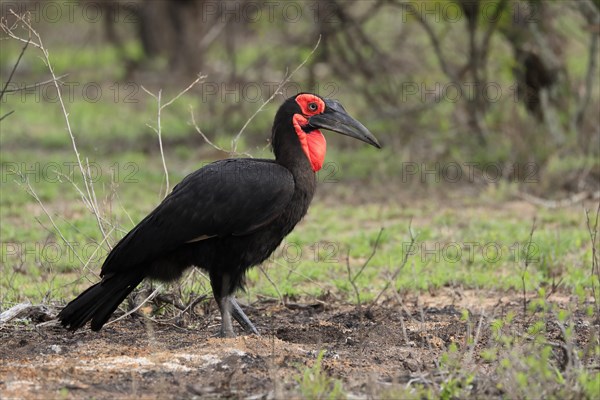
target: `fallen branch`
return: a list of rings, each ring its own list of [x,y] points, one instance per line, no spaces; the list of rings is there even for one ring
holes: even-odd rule
[[[30,303],[22,303],[14,306],[0,314],[0,327],[16,318],[29,318],[37,320],[37,321],[42,320],[47,321],[53,319],[47,307],[43,305],[33,305]]]
[[[542,206],[547,208],[552,209],[567,207],[575,205],[584,201],[588,199],[596,200],[600,199],[600,191],[591,192],[589,191],[585,191],[574,194],[566,199],[556,200],[552,200],[544,199],[524,192],[520,192],[516,195],[522,199],[536,205]]]

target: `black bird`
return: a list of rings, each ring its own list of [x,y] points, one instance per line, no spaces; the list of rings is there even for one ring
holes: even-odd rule
[[[236,289],[243,287],[246,270],[268,258],[306,213],[316,188],[316,172],[322,167],[326,150],[326,141],[319,129],[326,129],[352,137],[379,148],[379,143],[366,127],[348,115],[339,102],[308,93],[302,93],[286,100],[276,114],[272,131],[272,146],[276,160],[236,158],[214,162],[192,173],[182,180],[163,201],[116,245],[106,259],[100,273],[102,280],[89,288],[68,304],[57,316],[62,325],[71,330],[76,330],[91,320],[91,329],[97,331],[104,325],[121,302],[145,278],[167,281],[177,279],[189,267],[196,266],[208,272],[214,296],[222,316],[221,337],[234,337],[232,315],[246,332],[259,333],[232,296]]]

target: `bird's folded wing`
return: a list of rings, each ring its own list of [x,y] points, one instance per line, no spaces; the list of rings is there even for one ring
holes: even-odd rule
[[[285,168],[269,160],[243,159],[231,159],[214,162],[189,175],[173,189],[169,196],[121,240],[105,260],[101,275],[120,269],[142,264],[166,254],[181,245],[208,237],[234,235],[245,235],[269,223],[283,212],[292,198],[295,186],[292,174]]]

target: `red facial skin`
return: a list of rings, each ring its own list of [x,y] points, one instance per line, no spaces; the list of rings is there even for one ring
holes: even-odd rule
[[[319,97],[309,94],[304,94],[297,96],[296,101],[302,110],[302,114],[295,114],[293,117],[293,124],[305,154],[310,161],[313,171],[316,172],[320,170],[324,162],[326,151],[326,140],[322,133],[317,129],[307,133],[301,128],[308,124],[308,117],[322,113],[325,108],[325,104]]]

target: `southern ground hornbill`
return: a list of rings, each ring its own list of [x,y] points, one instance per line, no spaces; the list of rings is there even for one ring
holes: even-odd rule
[[[222,320],[220,334],[224,337],[235,337],[231,317],[235,318],[246,332],[259,334],[233,297],[235,290],[243,286],[246,270],[268,258],[306,213],[316,188],[316,172],[322,167],[326,150],[326,141],[319,129],[331,130],[361,140],[380,149],[377,139],[359,122],[349,116],[339,102],[306,93],[302,93],[286,100],[276,114],[272,131],[272,145],[276,160],[242,158],[217,161],[194,172],[184,178],[162,202],[115,246],[106,259],[101,270],[102,280],[89,288],[72,301],[59,313],[58,318],[64,326],[74,331],[90,321],[92,330],[99,330],[129,293],[145,278],[169,281],[178,278],[188,267],[196,266],[208,272],[214,296],[221,312]]]

